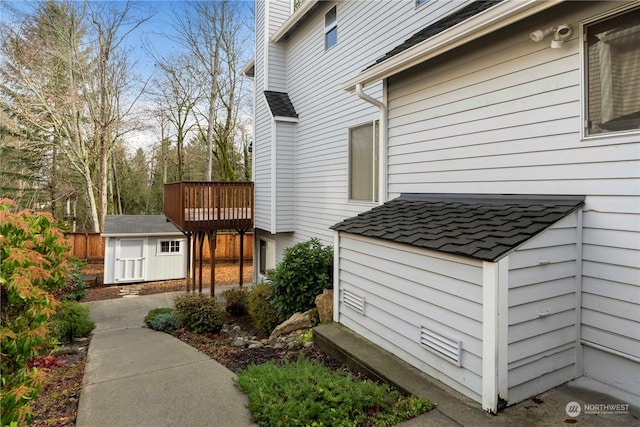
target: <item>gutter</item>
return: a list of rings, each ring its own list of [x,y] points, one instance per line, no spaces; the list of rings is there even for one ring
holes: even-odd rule
[[[353,92],[358,84],[364,86],[382,80],[479,38],[536,14],[561,3],[564,0],[524,0],[522,1],[505,1],[446,30],[372,67],[365,70],[356,76],[344,82],[342,86],[344,90]]]
[[[387,141],[388,119],[388,108],[384,103],[364,93],[362,84],[358,83],[355,87],[355,91],[358,97],[370,103],[378,108],[380,113],[379,128],[379,143],[378,150],[379,172],[378,201],[380,205],[386,202],[387,194]]]

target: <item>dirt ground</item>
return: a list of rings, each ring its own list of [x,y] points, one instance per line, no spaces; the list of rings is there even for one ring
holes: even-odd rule
[[[126,292],[135,291],[140,295],[147,295],[157,293],[175,291],[186,290],[186,279],[116,285],[103,285],[103,264],[90,264],[85,267],[84,271],[85,275],[93,275],[97,276],[97,284],[91,284],[87,290],[85,296],[81,301],[86,302],[108,299],[113,299],[122,297]],[[239,263],[222,263],[215,266],[215,279],[216,287],[221,287],[235,285],[239,284]],[[244,285],[248,287],[252,285],[252,278],[253,268],[251,263],[245,263],[243,271]],[[203,279],[203,288],[210,288],[210,265],[204,265],[202,273]]]

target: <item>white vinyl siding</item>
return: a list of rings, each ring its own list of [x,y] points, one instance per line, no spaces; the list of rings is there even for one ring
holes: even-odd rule
[[[518,402],[575,378],[578,370],[577,364],[578,318],[577,307],[579,243],[578,213],[574,213],[530,240],[509,256],[508,325],[508,392],[509,402]]]
[[[532,28],[542,27],[545,22],[532,20],[493,35],[491,44],[481,41],[445,61],[430,63],[390,79],[388,83],[389,123],[389,190],[391,199],[404,192],[433,193],[568,194],[586,195],[582,236],[584,259],[581,270],[584,291],[582,295],[582,338],[637,358],[640,350],[639,328],[640,254],[640,143],[637,135],[622,135],[585,139],[581,139],[581,45],[577,30],[561,50],[533,42],[526,37]],[[615,6],[605,2],[578,9],[565,6],[559,19],[578,29],[580,22]],[[598,380],[609,384],[611,378],[600,376],[592,367],[584,366]],[[618,373],[620,377],[633,378],[634,372]],[[636,299],[623,301],[622,295],[635,295]],[[639,382],[628,380],[625,387],[630,388]]]
[[[468,258],[453,256],[376,239],[340,233],[338,250],[340,258],[337,281],[339,292],[339,322],[345,326],[476,401],[480,401],[482,362],[482,262]],[[461,368],[420,344],[422,327],[462,342]],[[364,313],[343,302],[344,291],[358,297],[363,297],[365,302]]]
[[[295,162],[295,123],[276,121],[274,125],[276,138],[276,162],[274,186],[275,190],[275,201],[276,205],[271,214],[276,216],[276,228],[271,232],[289,232],[294,231],[295,226],[294,219],[294,214],[295,206],[294,201],[295,179],[294,160]]]

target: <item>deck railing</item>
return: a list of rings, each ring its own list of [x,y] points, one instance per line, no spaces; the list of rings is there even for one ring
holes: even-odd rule
[[[253,227],[253,221],[254,209],[253,205],[254,187],[252,182],[179,182],[164,185],[164,213],[168,220],[175,224],[181,231],[201,231],[225,229],[248,229]]]

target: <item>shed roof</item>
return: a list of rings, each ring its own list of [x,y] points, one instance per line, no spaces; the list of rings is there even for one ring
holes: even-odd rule
[[[483,1],[475,1],[464,7],[446,16],[416,33],[399,45],[381,57],[373,64],[366,69],[368,69],[418,44],[441,32],[462,22],[501,2],[503,0],[493,0]]]
[[[274,117],[283,117],[298,118],[298,114],[297,114],[289,97],[287,93],[283,92],[268,91],[264,91],[267,102]]]
[[[582,207],[584,203],[584,197],[578,196],[486,195],[446,194],[404,194],[398,198],[334,225],[334,230],[376,238],[488,261],[495,262],[523,243],[564,217]]]
[[[108,215],[105,221],[104,230],[101,235],[105,236],[138,235],[181,235],[182,233],[171,223],[167,221],[165,215]]]

